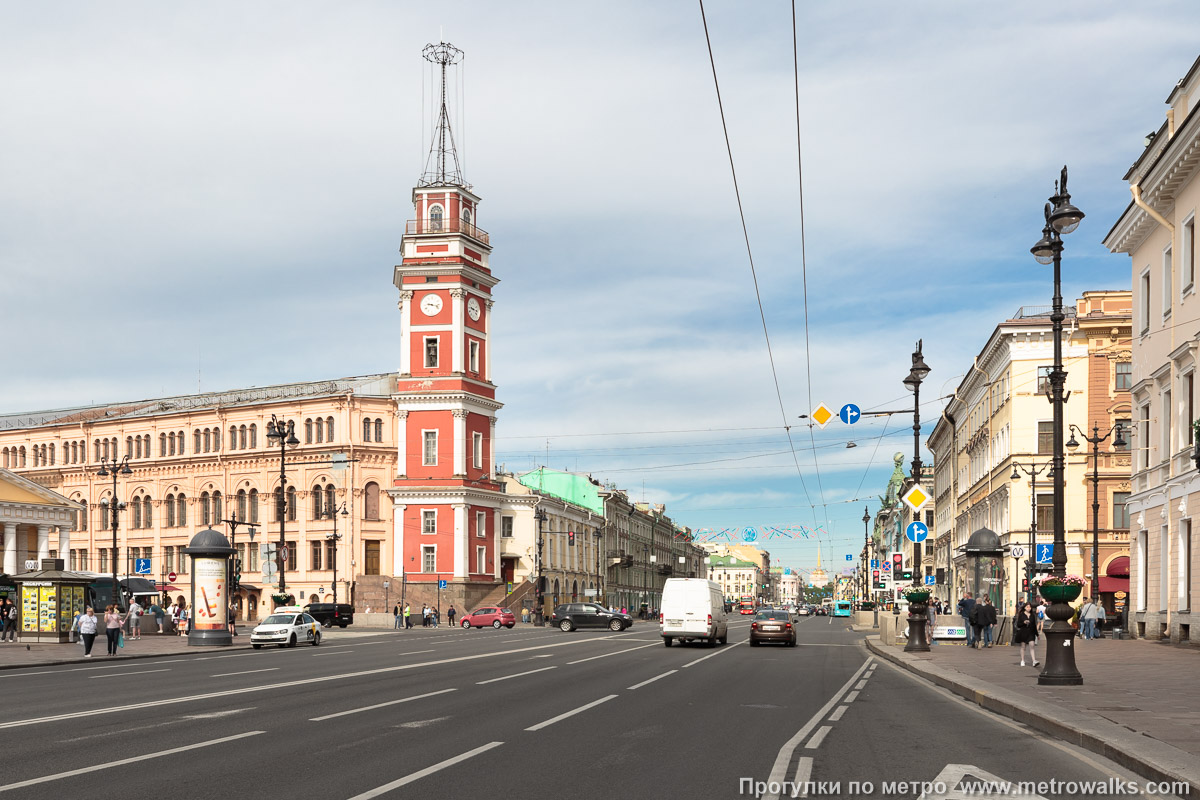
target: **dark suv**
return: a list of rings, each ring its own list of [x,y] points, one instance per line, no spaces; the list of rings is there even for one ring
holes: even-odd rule
[[[353,606],[349,604],[316,603],[306,606],[303,610],[327,628],[336,625],[342,629],[353,623]]]
[[[564,631],[590,627],[607,628],[613,631],[619,631],[631,626],[633,622],[631,615],[611,611],[596,603],[571,603],[557,606],[551,618],[550,624]]]

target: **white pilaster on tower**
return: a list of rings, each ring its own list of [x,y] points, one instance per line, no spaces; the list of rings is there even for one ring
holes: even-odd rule
[[[407,471],[408,416],[409,412],[405,410],[395,412],[398,420],[397,431],[398,462],[397,469],[397,473],[398,477],[406,477]]]
[[[468,540],[467,509],[466,504],[455,504],[453,508],[454,516],[454,578],[467,578],[468,552],[469,544]]]
[[[401,576],[402,580],[407,568],[404,562],[405,545],[404,526],[405,513],[407,506],[403,504],[394,504],[393,509],[393,568],[391,574],[395,576]]]
[[[411,318],[413,291],[400,291],[399,309],[401,313],[401,332],[400,375],[411,375]]]
[[[467,431],[466,427],[467,411],[459,409],[452,412],[454,429],[453,460],[454,476],[466,476],[466,445]]]
[[[450,293],[452,301],[452,372],[462,373],[464,369],[463,313],[465,292],[461,289],[452,289]]]

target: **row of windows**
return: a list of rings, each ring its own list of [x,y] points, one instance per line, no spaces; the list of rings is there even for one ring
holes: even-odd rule
[[[1179,279],[1179,301],[1194,291],[1197,251],[1195,214],[1186,219],[1181,230],[1181,244],[1183,255]],[[1160,267],[1161,297],[1161,318],[1164,325],[1168,324],[1176,298],[1173,289],[1175,282],[1173,252],[1173,246],[1169,244],[1162,250]],[[1152,318],[1151,301],[1152,265],[1146,264],[1136,288],[1137,328],[1142,335],[1149,333]]]
[[[438,430],[425,430],[423,434],[423,443],[422,466],[438,466]],[[483,469],[483,433],[473,431],[471,443],[471,456],[473,468]]]
[[[440,572],[437,561],[437,545],[423,545],[421,549],[421,572],[427,574],[436,574]],[[477,545],[476,550],[475,574],[486,574],[490,572],[490,563],[487,558],[487,547]]]
[[[56,443],[36,445],[6,447],[0,450],[0,462],[6,470],[27,467],[31,455],[33,468],[55,466],[57,460]],[[334,417],[307,419],[305,423],[305,443],[332,443],[335,439]],[[228,433],[229,450],[257,449],[257,424],[230,426]],[[193,453],[220,452],[222,444],[222,432],[216,428],[194,429],[193,438]],[[185,454],[185,435],[183,431],[159,433],[159,458]],[[124,454],[132,460],[153,457],[151,434],[126,437]],[[94,439],[94,461],[115,461],[121,457],[117,438]],[[61,442],[63,465],[86,463],[86,445],[84,441]],[[363,441],[383,443],[383,419],[363,417]]]
[[[439,354],[440,338],[436,336],[429,336],[424,338],[424,368],[433,369],[439,367]],[[468,361],[467,370],[474,373],[479,373],[479,357],[480,353],[479,342],[471,340],[468,345]]]
[[[154,524],[153,499],[147,495],[138,495],[126,506],[128,525],[134,529],[152,528]],[[224,512],[224,497],[220,491],[201,493],[199,500],[200,525],[208,527],[222,524]],[[161,503],[164,513],[164,527],[183,527],[188,525],[187,496],[182,493],[169,493]],[[252,524],[259,524],[259,494],[256,489],[238,491],[234,501],[237,519]],[[331,510],[335,508],[335,488],[331,485],[315,486],[309,495],[312,500],[313,520],[329,518]],[[380,486],[374,482],[368,482],[364,488],[364,520],[375,521],[380,520]],[[296,521],[296,489],[290,486],[286,493],[286,504],[284,515],[287,521]],[[111,508],[99,508],[100,530],[110,530]],[[87,530],[88,509],[86,500],[75,500],[85,506],[77,525],[82,532]],[[274,493],[275,516],[273,521],[279,522],[278,510],[282,499],[278,488]]]

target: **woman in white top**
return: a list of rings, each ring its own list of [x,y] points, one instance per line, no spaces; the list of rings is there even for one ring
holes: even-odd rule
[[[86,610],[86,613],[79,618],[78,623],[78,630],[84,644],[85,650],[84,658],[91,657],[91,650],[97,634],[98,621],[93,608],[89,606]]]

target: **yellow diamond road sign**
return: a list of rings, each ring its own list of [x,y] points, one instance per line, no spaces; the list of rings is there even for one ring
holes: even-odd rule
[[[811,413],[811,417],[822,429],[835,416],[833,412],[822,403]]]
[[[918,484],[913,486],[910,490],[903,495],[902,500],[912,509],[914,513],[919,512],[926,504],[930,500],[930,496]]]

